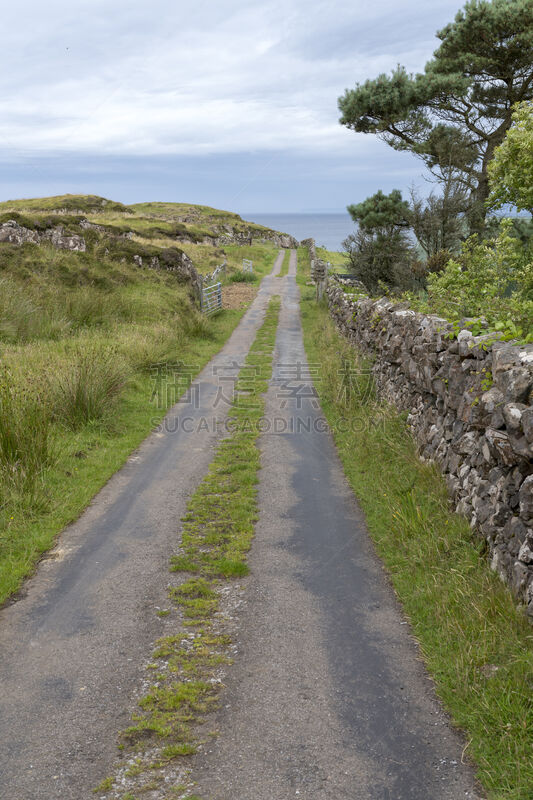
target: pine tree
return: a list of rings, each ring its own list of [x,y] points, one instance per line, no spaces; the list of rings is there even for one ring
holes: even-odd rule
[[[421,74],[409,75],[401,65],[389,76],[384,74],[346,91],[339,101],[341,123],[354,131],[377,134],[395,149],[411,151],[420,157],[439,179],[446,181],[453,177],[469,189],[471,201],[470,220],[473,230],[482,226],[486,211],[486,201],[489,194],[488,167],[496,149],[503,141],[512,121],[512,108],[515,103],[533,99],[533,0],[470,0],[450,24],[436,34],[441,43]]]

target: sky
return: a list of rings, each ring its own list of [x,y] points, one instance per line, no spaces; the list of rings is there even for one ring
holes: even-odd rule
[[[397,153],[374,136],[355,133],[338,124],[337,98],[348,88],[402,64],[410,71],[421,71],[439,43],[434,33],[452,20],[461,3],[457,0],[401,0],[195,0],[89,0],[20,0],[2,9],[3,34],[0,55],[0,200],[68,193],[93,193],[126,203],[154,200],[200,203],[249,215],[254,212],[337,212],[379,190],[408,189],[413,183],[426,192],[422,163],[408,153]]]

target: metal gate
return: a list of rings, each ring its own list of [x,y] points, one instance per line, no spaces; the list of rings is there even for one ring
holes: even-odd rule
[[[201,294],[201,309],[204,314],[208,315],[214,312],[222,309],[222,285],[220,281],[208,287],[203,287]]]

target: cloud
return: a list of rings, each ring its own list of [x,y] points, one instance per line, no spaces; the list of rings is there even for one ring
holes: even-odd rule
[[[440,0],[423,9],[415,2],[398,3],[392,0],[315,2],[268,0],[253,4],[236,0],[199,0],[195,3],[154,0],[149,4],[135,0],[78,0],[75,5],[64,0],[50,0],[46,4],[23,0],[4,9],[1,82],[0,141],[4,155],[61,154],[140,156],[222,154],[265,151],[313,154],[366,152],[367,138],[348,132],[338,124],[337,98],[347,86],[394,67],[401,60],[410,69],[421,69],[435,46],[434,31],[452,17],[457,3]]]

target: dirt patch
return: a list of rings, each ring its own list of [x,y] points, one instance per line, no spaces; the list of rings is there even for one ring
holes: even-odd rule
[[[254,298],[257,292],[257,286],[248,284],[234,284],[223,287],[223,308],[228,309],[238,309],[247,306]]]

